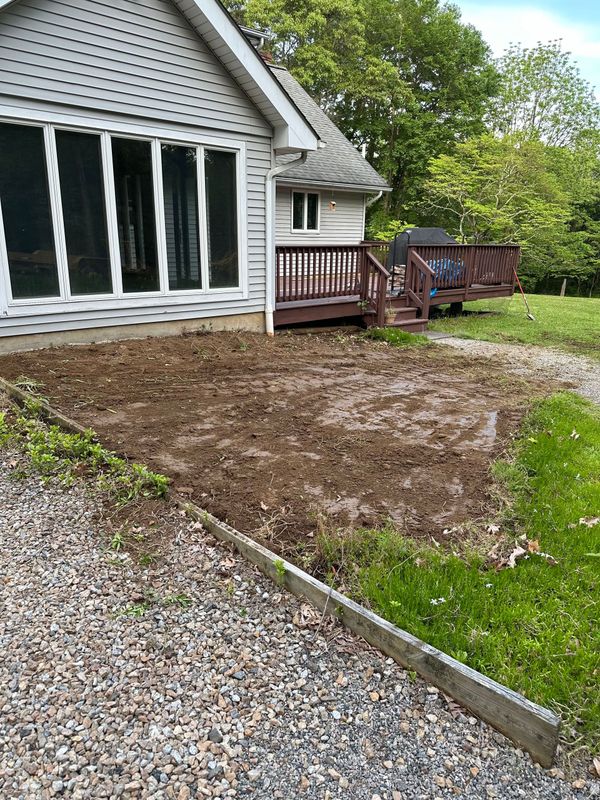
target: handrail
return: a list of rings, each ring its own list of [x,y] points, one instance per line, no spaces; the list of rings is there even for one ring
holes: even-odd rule
[[[405,282],[405,292],[416,306],[421,309],[421,318],[428,321],[432,287],[435,271],[413,248],[409,247],[408,252]]]
[[[387,294],[387,289],[390,273],[368,249],[364,249],[364,254],[363,265],[361,271],[361,302],[365,303],[374,308],[376,324],[379,327],[383,327],[385,323],[385,309]]]

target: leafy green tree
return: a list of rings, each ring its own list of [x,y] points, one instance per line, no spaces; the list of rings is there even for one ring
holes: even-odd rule
[[[497,77],[488,48],[477,30],[462,23],[458,9],[439,0],[244,0],[229,0],[245,23],[270,30],[273,35],[272,49],[276,60],[287,67],[357,146],[366,145],[368,157],[395,189],[385,200],[390,215],[405,216],[417,200],[430,158],[453,149],[455,143],[483,131],[482,119],[489,97],[495,92]]]
[[[580,137],[598,129],[600,121],[599,108],[592,88],[581,76],[579,69],[568,53],[563,50],[559,39],[529,49],[513,44],[498,62],[500,77],[499,91],[492,104],[489,118],[491,127],[498,135],[511,135],[519,133],[528,137],[536,137],[550,146],[567,147],[576,146]]]
[[[426,210],[442,223],[462,241],[477,243],[518,243],[522,248],[522,272],[532,287],[552,268],[569,264],[571,268],[586,258],[585,237],[571,232],[569,224],[572,212],[571,196],[562,182],[560,172],[556,167],[557,155],[539,141],[506,137],[500,138],[487,134],[458,144],[453,155],[442,155],[431,162],[429,178],[424,185]]]

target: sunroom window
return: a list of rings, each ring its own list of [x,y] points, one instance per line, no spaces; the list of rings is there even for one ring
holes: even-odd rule
[[[292,226],[294,231],[319,231],[319,194],[315,193],[301,192],[292,192]]]
[[[141,301],[146,294],[240,292],[242,288],[240,241],[240,151],[166,141],[149,136],[74,130],[62,126],[0,122],[0,284],[9,285],[8,304],[32,301],[85,300],[135,296]]]
[[[201,270],[201,246],[200,241],[198,189],[198,167],[197,148],[162,143],[161,150],[164,208],[169,284],[169,289],[198,289],[202,287]]]
[[[112,294],[112,283],[101,154],[101,141],[99,135],[59,130],[56,134],[56,142],[63,218],[65,234],[71,295]]]
[[[123,291],[127,293],[158,291],[160,287],[157,247],[151,142],[121,138],[112,138],[112,150]]]
[[[58,270],[47,173],[43,128],[5,123],[0,123],[0,197],[9,275],[13,298],[18,299],[59,297],[60,293]]]
[[[205,161],[206,202],[208,231],[209,271],[211,288],[226,288],[238,286],[239,281],[237,218],[237,190],[236,157],[234,153],[214,150],[205,150]]]

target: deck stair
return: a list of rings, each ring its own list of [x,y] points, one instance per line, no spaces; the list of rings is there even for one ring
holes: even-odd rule
[[[404,295],[393,297],[388,296],[386,306],[385,327],[391,327],[400,328],[408,332],[417,333],[421,333],[425,331],[427,327],[428,319],[417,316],[418,310],[416,306],[410,304],[408,297]],[[396,313],[395,317],[392,321],[389,316],[389,308],[393,308]]]

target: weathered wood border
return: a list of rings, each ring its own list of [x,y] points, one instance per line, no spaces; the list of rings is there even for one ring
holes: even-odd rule
[[[39,406],[45,418],[52,423],[59,425],[73,432],[83,434],[86,430],[85,428],[52,407],[46,402],[26,391],[8,382],[0,377],[0,390],[5,392],[10,398],[22,404],[33,401]]]
[[[538,705],[402,630],[308,574],[189,501],[178,499],[177,503],[188,515],[202,523],[206,529],[218,539],[232,544],[241,555],[260,569],[265,575],[297,596],[305,598],[324,613],[335,616],[349,629],[404,667],[414,671],[526,750],[545,768],[552,765],[559,737],[560,718],[549,710]],[[46,403],[40,402],[41,409],[47,419],[71,431],[82,433],[84,428]],[[0,388],[19,403],[39,399],[0,378]]]

